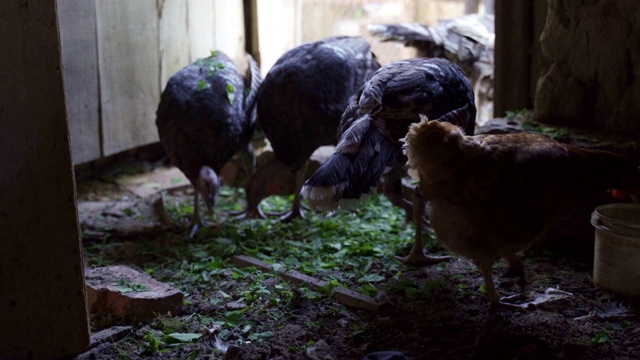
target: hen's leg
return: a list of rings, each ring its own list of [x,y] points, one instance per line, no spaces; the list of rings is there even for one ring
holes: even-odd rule
[[[427,256],[424,254],[422,240],[423,222],[418,220],[415,224],[415,242],[410,254],[404,257],[398,257],[399,260],[406,264],[418,266],[426,266],[452,260],[452,256]],[[413,212],[414,219],[423,219],[426,201],[419,193],[417,189],[414,191]]]
[[[480,270],[484,279],[487,292],[490,301],[489,308],[489,313],[495,313],[499,308],[503,308],[511,310],[524,310],[520,306],[515,304],[504,301],[500,297],[497,291],[493,282],[492,273],[492,264],[493,263],[489,262],[477,264]]]
[[[518,277],[519,279],[518,285],[520,286],[520,290],[523,294],[525,289],[526,283],[526,277],[523,263],[519,256],[514,254],[507,256],[503,257],[507,268],[504,274],[505,277]]]
[[[394,205],[404,209],[405,215],[407,221],[413,221],[414,212],[412,203],[404,198],[402,191],[402,176],[401,169],[394,167],[389,173],[385,175],[383,186],[383,191],[386,198]]]
[[[301,197],[300,192],[304,183],[306,179],[306,173],[308,165],[308,161],[305,161],[302,167],[296,173],[296,179],[294,191],[294,197],[292,206],[291,210],[280,217],[279,221],[286,223],[296,218],[305,218],[304,214],[301,208]]]

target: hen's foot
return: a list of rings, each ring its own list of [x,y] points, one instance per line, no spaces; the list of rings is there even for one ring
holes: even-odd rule
[[[496,312],[499,308],[506,309],[512,311],[525,311],[525,308],[521,305],[516,302],[527,300],[526,294],[522,293],[514,295],[510,296],[501,298],[499,302],[490,304],[489,311],[492,314]]]
[[[510,311],[519,312],[524,312],[525,310],[521,305],[515,304],[507,302],[500,301],[500,302],[494,304],[490,304],[489,311],[490,314],[495,314],[498,310],[499,309],[505,309]]]
[[[452,261],[454,257],[448,256],[428,256],[423,253],[412,253],[404,257],[396,256],[396,259],[400,260],[404,265],[420,266],[420,267],[433,265],[438,264],[444,262]]]

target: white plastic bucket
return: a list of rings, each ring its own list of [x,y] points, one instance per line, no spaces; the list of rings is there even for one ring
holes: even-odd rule
[[[629,300],[635,300],[640,299],[640,204],[607,204],[596,208],[591,217],[591,223],[595,228],[595,244],[593,281],[596,286],[608,290]]]

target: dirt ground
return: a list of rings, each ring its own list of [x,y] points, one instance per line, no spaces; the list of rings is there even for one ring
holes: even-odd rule
[[[477,268],[467,259],[458,259],[446,265],[423,268],[406,268],[400,281],[388,284],[378,298],[389,303],[377,313],[349,308],[330,299],[316,302],[302,300],[278,318],[255,311],[252,316],[265,328],[270,328],[275,335],[267,341],[251,342],[227,350],[226,359],[361,359],[367,354],[382,351],[399,351],[414,359],[640,359],[640,318],[634,306],[594,287],[592,280],[592,264],[587,261],[578,261],[547,248],[535,248],[525,254],[528,300],[540,297],[551,288],[559,290],[560,298],[523,311],[500,310],[494,314],[488,314],[488,296],[478,291],[483,281]],[[213,340],[184,345],[166,354],[143,354],[125,344],[105,347],[90,358],[216,358],[200,349],[211,350],[215,345]],[[102,188],[79,181],[79,201],[136,197],[116,185],[103,183]],[[502,296],[517,294],[519,288],[516,279],[503,277],[504,267],[499,263],[494,270],[494,277]],[[207,295],[204,289],[201,294],[191,294],[191,302],[186,306],[185,313],[212,313],[217,305],[207,302]],[[130,337],[141,338],[150,324],[138,324]],[[408,293],[402,283],[413,283],[419,292]],[[304,351],[292,351],[292,348],[305,348],[311,339],[315,342]],[[276,286],[281,280],[274,278],[269,281],[269,286]],[[387,355],[386,359],[403,359],[397,352],[395,358]],[[128,259],[136,264],[134,255]],[[352,331],[356,323],[358,331]],[[312,323],[322,326],[308,326]]]

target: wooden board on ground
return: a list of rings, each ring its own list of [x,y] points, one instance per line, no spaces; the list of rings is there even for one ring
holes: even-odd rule
[[[150,173],[145,173],[120,177],[115,180],[117,183],[123,186],[133,193],[142,198],[148,197],[164,190],[173,188],[177,186],[190,185],[189,181],[179,169],[175,167],[171,167],[167,168],[162,168]]]
[[[254,266],[264,271],[273,272],[278,273],[281,277],[287,281],[297,285],[306,284],[313,289],[321,288],[327,284],[325,281],[294,271],[274,270],[273,266],[263,261],[249,256],[241,255],[234,255],[231,262],[238,267],[245,267]],[[348,306],[371,311],[379,311],[383,306],[388,305],[373,298],[359,293],[349,289],[339,287],[334,289],[333,299]]]
[[[155,202],[150,200],[124,201],[92,202],[82,202],[78,203],[78,211],[79,221],[83,234],[84,239],[100,238],[104,235],[109,234],[117,234],[120,236],[130,236],[156,232],[171,226],[171,224],[167,224],[158,216]]]

